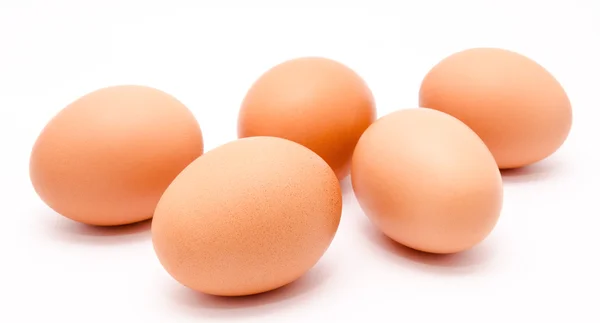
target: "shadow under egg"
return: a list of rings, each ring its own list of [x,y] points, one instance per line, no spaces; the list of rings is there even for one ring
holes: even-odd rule
[[[54,212],[49,211],[45,213],[54,213],[52,214],[43,214],[42,218],[48,222],[44,224],[44,230],[54,238],[66,243],[85,244],[117,244],[141,241],[146,241],[151,239],[151,219],[130,224],[115,226],[97,226],[81,223],[65,218]]]
[[[342,193],[342,196],[345,197],[349,195],[353,194],[353,189],[350,174],[340,181],[340,185]]]
[[[363,226],[363,233],[367,240],[376,248],[383,251],[388,258],[392,261],[404,265],[410,265],[417,266],[419,270],[423,269],[447,274],[470,273],[477,270],[491,261],[494,255],[494,250],[490,248],[490,244],[484,241],[470,249],[461,252],[449,254],[441,254],[429,253],[413,249],[405,246],[393,240],[385,235],[369,222],[365,222]]]
[[[262,315],[274,310],[279,310],[283,306],[288,305],[293,306],[294,302],[286,302],[286,301],[303,297],[307,297],[316,292],[326,283],[332,273],[329,267],[323,263],[319,263],[307,273],[294,282],[273,290],[257,294],[244,296],[221,296],[209,295],[198,292],[177,284],[173,291],[174,295],[173,299],[179,305],[192,312],[200,312],[204,315],[220,317],[247,317],[253,315]]]
[[[549,158],[530,165],[518,168],[504,169],[500,170],[502,177],[504,183],[521,183],[545,180],[561,174],[561,173],[565,171],[563,163],[554,158]]]

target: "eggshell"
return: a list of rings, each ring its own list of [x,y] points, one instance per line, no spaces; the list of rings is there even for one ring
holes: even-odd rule
[[[317,57],[305,57],[287,61],[275,66],[260,77],[251,87],[245,97],[240,110],[238,122],[238,136],[241,138],[253,136],[273,136],[292,140],[309,148],[321,156],[333,169],[340,180],[348,175],[353,150],[360,136],[376,117],[375,103],[371,91],[361,77],[347,66],[329,59]]]
[[[532,60],[515,52],[493,48],[474,48],[451,55],[433,67],[423,80],[419,94],[420,106],[435,109],[452,115],[464,122],[481,137],[493,154],[500,169],[522,167],[539,161],[553,154],[563,143],[569,134],[572,122],[572,109],[567,95],[557,80],[544,68]]]
[[[379,119],[367,129],[357,144],[352,161],[352,184],[358,201],[367,216],[381,231],[394,240],[413,249],[434,253],[453,253],[469,249],[484,239],[494,228],[501,211],[503,196],[501,176],[492,155],[480,138],[467,126],[452,116],[430,109],[408,109],[394,112]]]
[[[198,124],[191,112],[175,98],[159,90],[148,87],[131,85],[106,87],[87,94],[70,104],[56,115],[44,128],[34,144],[30,158],[30,177],[34,188],[43,201],[57,212],[70,219],[88,224],[105,226],[128,224],[151,218],[155,207],[161,195],[176,175],[203,152],[203,138]]]
[[[182,284],[192,289],[209,294],[225,296],[239,296],[259,293],[275,289],[296,280],[316,264],[331,243],[339,224],[342,207],[341,189],[335,174],[323,159],[305,147],[285,139],[270,137],[252,137],[230,142],[206,153],[188,166],[173,182],[165,192],[156,209],[152,225],[153,244],[158,258],[168,273]]]

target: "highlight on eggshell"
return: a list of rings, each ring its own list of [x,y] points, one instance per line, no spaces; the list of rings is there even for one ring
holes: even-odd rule
[[[352,186],[359,204],[372,223],[388,237],[410,248],[431,253],[457,253],[471,248],[486,238],[494,228],[500,216],[503,198],[502,179],[494,158],[484,143],[468,126],[448,114],[427,108],[416,108],[397,111],[382,117],[371,125],[360,138],[353,155],[351,176]]]
[[[173,96],[154,88],[134,85],[123,85],[103,88],[84,95],[61,110],[42,130],[33,147],[30,158],[30,178],[35,191],[46,204],[58,213],[72,220],[91,225],[108,226],[128,224],[150,219],[161,195],[174,178],[191,162],[203,153],[203,139],[201,130],[191,111]]]
[[[275,137],[258,136],[232,141],[209,151],[186,167],[168,187],[157,206],[152,224],[152,240],[157,257],[164,268],[175,280],[196,291],[219,296],[238,296],[255,294],[272,290],[290,283],[301,277],[316,264],[328,248],[336,233],[342,212],[342,198],[340,185],[334,172],[322,158],[308,148],[289,140]]]
[[[375,100],[365,81],[354,71],[341,63],[330,59],[318,57],[304,57],[286,61],[275,66],[264,73],[249,89],[241,105],[238,121],[238,138],[256,136],[274,136],[294,141],[308,147],[322,157],[332,168],[340,180],[349,174],[351,155],[361,134],[376,118]]]
[[[419,95],[420,106],[435,109],[449,114],[461,120],[475,131],[484,141],[494,156],[499,169],[516,168],[532,164],[550,156],[562,146],[569,134],[572,123],[572,109],[568,96],[559,82],[543,67],[529,58],[515,52],[496,48],[472,48],[451,55],[440,62],[429,71],[422,82]]]

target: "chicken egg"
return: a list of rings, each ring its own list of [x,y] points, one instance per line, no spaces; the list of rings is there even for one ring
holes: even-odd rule
[[[285,139],[273,137],[250,137],[227,143],[206,153],[183,170],[166,190],[157,206],[152,225],[152,236],[155,252],[161,264],[174,279],[191,289],[208,294],[224,296],[241,296],[269,291],[295,281],[315,265],[332,242],[340,221],[342,206],[341,188],[335,173],[322,158],[304,146]]]
[[[526,166],[548,157],[561,147],[570,132],[572,121],[572,111],[570,101],[561,85],[549,72],[536,62],[520,54],[506,50],[494,48],[473,48],[452,55],[444,59],[430,70],[422,82],[419,95],[420,106],[435,109],[452,115],[471,127],[484,141],[494,156],[499,168],[504,169]]]
[[[87,224],[105,226],[129,224],[151,218],[158,200],[171,181],[191,162],[203,153],[203,138],[199,125],[191,112],[182,103],[172,96],[159,90],[144,86],[127,85],[106,87],[87,94],[71,103],[57,114],[44,128],[34,144],[30,158],[30,178],[36,192],[47,205],[58,213],[73,220]]]
[[[245,96],[239,114],[237,135],[241,138],[253,136],[273,136],[292,140],[309,148],[322,157],[332,168],[340,179],[345,177],[349,172],[351,156],[356,143],[363,132],[375,119],[376,115],[374,98],[369,88],[358,74],[346,66],[333,60],[319,57],[305,57],[287,61],[275,66],[266,72],[254,83]]]
[[[494,228],[501,212],[503,193],[501,175],[492,155],[483,142],[469,127],[452,116],[432,109],[418,108],[397,111],[387,115],[374,122],[364,133],[357,144],[352,161],[351,181],[358,202],[372,223],[390,238],[410,248],[432,253],[454,253],[469,249],[484,239]]]

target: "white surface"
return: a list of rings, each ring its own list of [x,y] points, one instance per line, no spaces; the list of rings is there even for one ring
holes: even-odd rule
[[[210,9],[174,1],[164,6],[116,1],[7,1],[0,2],[0,101],[2,221],[0,283],[0,322],[313,322],[317,319],[366,322],[542,322],[552,318],[562,322],[600,322],[597,309],[600,267],[598,259],[600,213],[598,202],[600,172],[599,137],[600,7],[596,1],[388,1],[386,8],[376,1],[357,9],[359,1],[348,1],[345,9],[318,9],[316,2],[333,8],[333,2],[302,1],[303,9],[269,9],[266,1],[248,1],[244,5],[264,5],[262,9]],[[416,107],[420,81],[431,66],[452,52],[476,46],[493,46],[516,50],[540,62],[560,80],[571,97],[575,120],[570,138],[557,154],[536,166],[505,177],[505,203],[502,217],[489,239],[471,251],[455,257],[426,257],[381,241],[360,210],[351,192],[346,192],[343,219],[334,242],[320,263],[306,277],[289,287],[257,297],[221,300],[192,294],[169,277],[154,257],[147,225],[121,230],[89,230],[55,214],[35,196],[28,179],[28,153],[38,133],[50,117],[75,98],[99,87],[123,83],[136,83],[154,86],[175,95],[192,109],[202,126],[207,150],[236,138],[237,107],[251,82],[269,67],[284,60],[305,55],[322,55],[347,63],[364,77],[376,95],[379,117],[396,109]],[[234,1],[210,1],[233,6]]]

